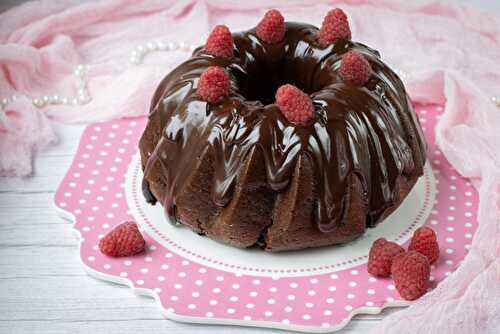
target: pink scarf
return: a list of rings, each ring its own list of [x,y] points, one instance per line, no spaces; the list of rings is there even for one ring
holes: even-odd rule
[[[406,5],[390,0],[296,1],[289,3],[270,0],[258,0],[228,3],[222,0],[189,1],[155,0],[144,1],[110,0],[82,4],[72,0],[56,2],[45,0],[25,4],[0,15],[0,100],[3,108],[0,112],[0,176],[23,176],[31,174],[31,155],[57,141],[48,119],[69,123],[94,121],[146,113],[153,89],[166,72],[188,56],[188,50],[180,50],[166,54],[159,52],[147,55],[140,66],[131,63],[130,58],[136,45],[150,41],[200,43],[215,24],[227,24],[233,32],[254,26],[268,7],[279,7],[288,21],[304,21],[319,25],[326,12],[333,7],[341,7],[349,14],[354,40],[363,42],[379,50],[386,62],[406,73],[405,81],[414,102],[444,104],[445,110],[437,129],[438,144],[452,164],[461,174],[472,179],[480,193],[479,224],[470,252],[459,269],[435,289],[408,308],[389,316],[375,328],[375,333],[414,333],[500,333],[500,110],[490,98],[500,93],[500,17],[463,7],[448,5],[435,1],[423,1]],[[73,72],[79,63],[89,66],[77,70],[76,76]]]

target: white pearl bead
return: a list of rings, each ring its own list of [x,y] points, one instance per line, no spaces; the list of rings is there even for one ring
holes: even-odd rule
[[[138,45],[136,48],[139,53],[143,53],[145,50],[143,45]]]
[[[18,97],[17,95],[12,95],[11,98],[12,101],[16,101]]]
[[[179,45],[179,49],[181,50],[185,50],[183,51],[187,50],[188,45],[184,42],[180,42]]]
[[[84,95],[79,95],[78,100],[80,104],[85,104],[89,102],[90,101],[90,97],[88,95],[82,94]]]
[[[75,83],[75,87],[78,89],[84,89],[86,86],[86,82],[82,78],[78,78],[76,82]]]
[[[51,98],[49,96],[45,95],[42,97],[43,102],[45,103],[49,103],[51,102]]]
[[[190,52],[191,51],[194,51],[197,47],[197,45],[193,44],[192,43],[189,47]]]
[[[83,72],[79,69],[78,68],[74,70],[74,75],[78,77],[82,76],[83,74]]]
[[[131,57],[138,57],[138,52],[135,50],[134,49],[131,53]]]
[[[494,95],[491,99],[493,103],[497,105],[499,108],[500,106],[500,97],[495,97]]]
[[[161,41],[159,41],[158,43],[157,41],[157,46],[159,50],[166,50],[167,46],[166,44]]]
[[[140,62],[139,58],[134,57],[130,57],[130,62],[133,64],[139,64]]]
[[[80,65],[77,65],[76,69],[80,71],[84,71],[85,70],[85,66],[82,64],[78,64]]]
[[[146,45],[148,49],[152,51],[156,50],[157,46],[153,43],[152,42],[148,42]]]
[[[1,103],[3,105],[7,105],[9,102],[8,98],[2,98]]]
[[[77,98],[73,98],[71,101],[71,104],[74,105],[78,105],[79,104],[79,100]]]
[[[43,101],[39,99],[36,98],[32,100],[33,105],[40,108],[41,107],[43,106]]]
[[[177,44],[174,42],[169,42],[167,46],[168,50],[172,51],[176,49],[177,48]]]
[[[61,103],[65,105],[67,105],[69,102],[68,98],[64,97],[61,99]]]
[[[52,100],[54,104],[58,104],[59,102],[59,96],[56,94],[52,96]]]

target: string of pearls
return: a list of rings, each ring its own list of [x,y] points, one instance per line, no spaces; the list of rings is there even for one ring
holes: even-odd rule
[[[87,88],[86,74],[88,70],[88,66],[80,64],[74,69],[76,96],[71,98],[61,96],[57,94],[51,95],[45,95],[31,99],[34,106],[38,108],[42,108],[48,105],[70,105],[77,106],[89,103],[92,99]],[[129,60],[132,65],[140,65],[148,54],[159,51],[167,52],[178,51],[192,51],[198,46],[194,44],[188,44],[184,42],[174,42],[152,41],[145,44],[138,44],[135,49],[131,51]],[[11,103],[17,100],[20,97],[17,95],[6,97],[0,99],[0,109],[4,109]],[[399,69],[395,69],[395,72],[404,80],[408,78],[409,74]],[[494,96],[490,98],[494,104],[500,108],[500,96]]]
[[[145,44],[140,44],[132,51],[129,59],[131,64],[137,65],[141,64],[146,55],[153,52],[160,51],[192,51],[198,46],[193,44],[188,44],[184,42],[169,42],[158,41],[154,42],[149,42]]]
[[[83,105],[89,103],[91,99],[87,88],[86,73],[88,69],[87,66],[81,64],[76,67],[74,71],[76,96],[72,97],[65,97],[58,94],[50,95],[44,95],[30,99],[33,105],[38,108],[42,108],[48,105]],[[21,96],[14,95],[0,99],[0,105],[1,109],[5,109],[7,105],[17,100]]]

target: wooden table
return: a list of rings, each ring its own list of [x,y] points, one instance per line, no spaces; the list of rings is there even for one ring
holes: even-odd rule
[[[52,199],[56,188],[68,168],[76,148],[83,126],[68,126],[54,124],[60,139],[60,144],[38,154],[35,164],[35,176],[27,179],[0,179],[0,333],[94,333],[170,333],[188,334],[193,333],[280,333],[279,331],[225,326],[206,326],[177,323],[164,319],[152,299],[135,296],[129,288],[96,280],[87,275],[79,263],[77,242],[70,223],[59,218],[53,208]],[[341,333],[365,333],[386,315],[395,311],[387,310],[380,315],[356,317]],[[483,8],[500,12],[500,2],[488,0],[462,1],[476,4]],[[0,11],[22,1],[9,0],[0,3]]]

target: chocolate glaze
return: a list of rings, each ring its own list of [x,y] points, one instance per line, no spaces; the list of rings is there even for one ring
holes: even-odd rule
[[[212,191],[213,201],[220,207],[226,206],[231,200],[241,166],[252,149],[257,146],[263,153],[269,187],[278,192],[283,191],[289,183],[297,160],[302,155],[307,155],[313,163],[317,180],[318,192],[315,215],[318,228],[324,233],[333,231],[342,222],[349,195],[349,179],[353,174],[360,179],[368,205],[367,226],[374,226],[383,216],[384,212],[398,200],[397,178],[402,175],[421,175],[425,161],[425,145],[419,124],[403,85],[395,73],[380,60],[378,52],[362,44],[343,40],[326,47],[320,46],[316,40],[317,27],[305,24],[287,23],[284,42],[271,45],[263,42],[255,35],[255,29],[234,34],[234,58],[226,59],[206,54],[202,48],[195,50],[192,57],[172,71],[160,84],[152,100],[150,117],[159,116],[162,133],[154,149],[146,154],[143,188],[146,199],[151,202],[156,201],[149,190],[147,179],[152,165],[159,161],[167,189],[163,204],[168,215],[175,219],[176,197],[202,154],[208,147],[213,151],[215,174]],[[284,83],[294,84],[311,96],[315,107],[315,117],[308,125],[295,125],[288,122],[274,103],[274,95],[277,88]],[[196,88],[199,77],[206,68],[215,65],[224,67],[231,77],[230,96],[218,104],[208,104],[197,97]],[[350,50],[356,50],[364,55],[373,68],[373,74],[368,83],[360,87],[343,83],[338,74],[341,55]]]

